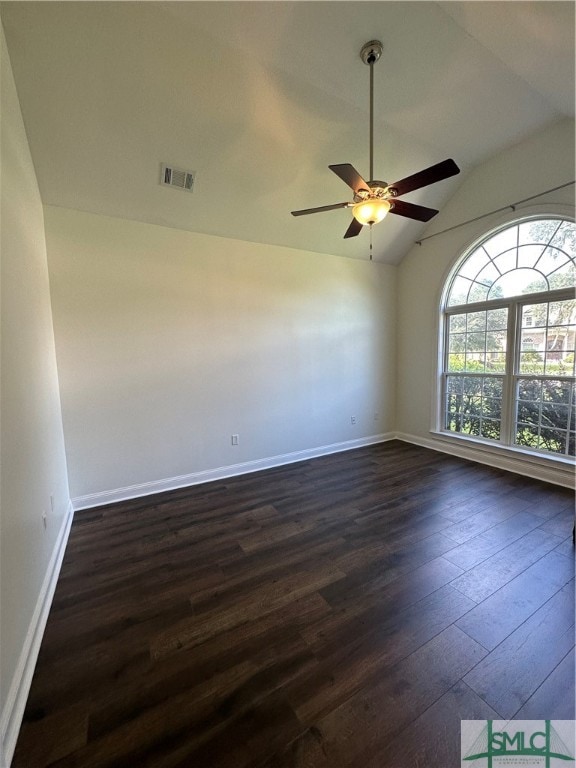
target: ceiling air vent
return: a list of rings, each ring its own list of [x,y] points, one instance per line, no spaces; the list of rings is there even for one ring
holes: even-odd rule
[[[178,169],[172,166],[166,164],[162,164],[161,169],[161,184],[186,191],[192,192],[194,184],[195,172]]]

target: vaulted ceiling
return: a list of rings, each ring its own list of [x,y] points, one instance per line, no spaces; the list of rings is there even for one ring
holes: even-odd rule
[[[357,2],[2,2],[2,19],[42,198],[45,203],[222,236],[366,259],[369,234],[343,240],[352,213],[345,209],[293,219],[289,211],[350,200],[348,187],[327,169],[329,164],[349,162],[368,177],[369,70],[358,56],[363,43],[375,38],[383,41],[384,55],[375,67],[375,177],[391,182],[452,156],[464,173],[406,196],[408,201],[439,208],[455,193],[465,174],[476,164],[574,112],[574,2]],[[391,215],[374,229],[374,258],[396,264],[427,226]],[[193,194],[159,185],[162,162],[197,173]]]

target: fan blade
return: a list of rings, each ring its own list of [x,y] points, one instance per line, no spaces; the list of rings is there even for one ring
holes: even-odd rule
[[[438,210],[433,209],[396,199],[393,199],[390,213],[395,214],[423,222],[427,222],[437,214]]]
[[[306,215],[314,213],[332,210],[348,207],[352,204],[346,202],[341,203],[319,207],[294,211],[290,212],[293,216],[297,216]]]
[[[329,165],[329,168],[340,178],[356,193],[360,190],[370,192],[370,189],[365,181],[351,164],[338,164],[334,165]]]
[[[435,183],[459,173],[460,169],[452,159],[448,159],[394,183],[389,185],[389,188],[395,189],[398,196],[404,195],[409,192]]]
[[[349,226],[344,235],[344,239],[345,239],[357,236],[364,226],[354,218],[353,218]]]

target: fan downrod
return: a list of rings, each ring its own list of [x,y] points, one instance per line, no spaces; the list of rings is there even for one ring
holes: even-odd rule
[[[365,65],[370,65],[376,63],[382,55],[383,49],[383,44],[377,40],[373,40],[366,43],[362,48],[360,52],[360,56]]]
[[[291,212],[293,217],[344,208],[352,208],[365,202],[370,203],[370,207],[379,209],[379,217],[373,210],[353,213],[353,218],[343,238],[357,237],[365,223],[371,226],[388,212],[416,221],[427,222],[439,212],[437,210],[401,200],[400,196],[451,177],[461,172],[454,160],[448,159],[424,169],[391,184],[374,178],[373,168],[374,150],[374,64],[382,57],[383,45],[379,40],[371,40],[364,45],[360,52],[360,58],[370,69],[369,124],[369,174],[367,182],[350,163],[332,164],[328,166],[354,193],[353,202],[349,201]]]

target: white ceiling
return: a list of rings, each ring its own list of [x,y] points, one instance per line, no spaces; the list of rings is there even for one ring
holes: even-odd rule
[[[367,259],[369,234],[342,240],[352,213],[344,209],[294,219],[289,211],[350,200],[349,189],[327,168],[328,164],[350,162],[367,178],[369,70],[358,56],[363,44],[374,37],[384,42],[384,55],[375,68],[375,177],[391,182],[452,156],[464,173],[406,196],[405,200],[440,208],[455,192],[469,168],[551,123],[574,114],[574,2],[412,2],[408,1],[326,2],[2,2],[2,18],[42,198],[45,203],[233,238]],[[396,264],[427,226],[393,215],[374,228],[374,258]],[[159,186],[161,162],[197,172],[194,194]]]

